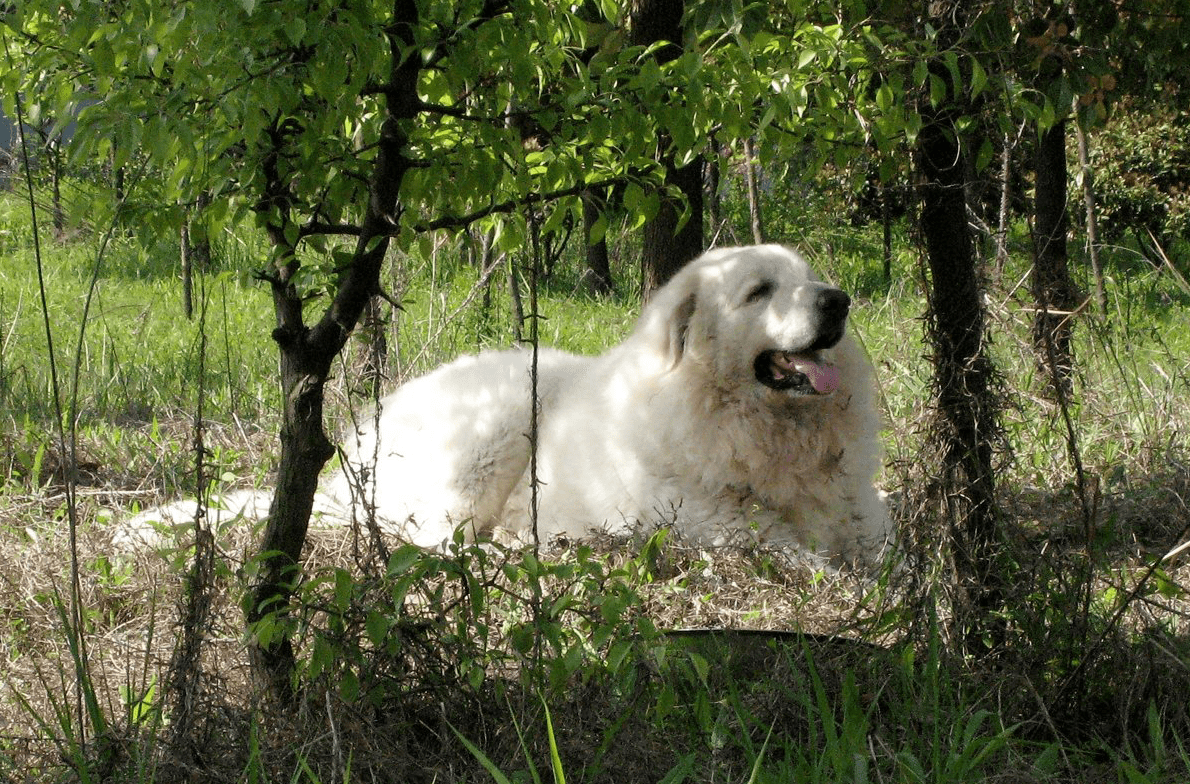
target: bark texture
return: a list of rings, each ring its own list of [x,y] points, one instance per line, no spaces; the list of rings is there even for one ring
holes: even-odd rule
[[[1069,273],[1067,249],[1067,204],[1066,121],[1062,120],[1045,132],[1040,139],[1035,160],[1034,259],[1032,291],[1037,310],[1033,327],[1033,340],[1039,363],[1048,371],[1050,379],[1064,392],[1069,392],[1073,370],[1072,339],[1072,315],[1079,299]]]
[[[679,165],[668,150],[669,140],[663,133],[659,141],[659,151],[667,185],[678,190],[682,197],[677,198],[662,189],[658,213],[645,225],[642,241],[642,266],[641,293],[645,300],[687,263],[703,251],[703,158],[699,155],[685,165]],[[660,63],[669,62],[680,56],[683,37],[682,21],[684,12],[684,0],[637,0],[632,7],[630,39],[635,46],[666,42],[653,53]],[[689,212],[686,221],[682,220],[684,211]]]
[[[998,565],[997,549],[1001,540],[995,496],[993,445],[999,434],[997,401],[993,388],[994,369],[984,350],[985,322],[980,283],[976,272],[974,245],[969,228],[963,178],[964,162],[949,116],[944,110],[929,118],[920,135],[915,159],[922,182],[921,232],[925,245],[929,270],[931,318],[927,321],[938,398],[936,435],[942,463],[939,486],[960,593],[970,613],[960,619],[970,649],[983,650],[1003,595],[1002,575]]]
[[[284,405],[277,484],[260,548],[262,554],[247,616],[253,626],[275,612],[281,620],[300,573],[300,556],[304,546],[320,472],[336,450],[325,432],[323,410],[324,388],[334,358],[343,347],[372,296],[379,292],[379,278],[391,228],[398,219],[400,184],[412,164],[406,154],[407,138],[406,125],[418,115],[417,79],[419,71],[417,58],[403,55],[415,51],[413,30],[418,20],[416,0],[394,0],[392,24],[387,28],[392,60],[389,83],[384,87],[387,109],[369,189],[369,197],[354,258],[343,277],[331,303],[317,324],[307,328],[302,319],[302,299],[291,281],[298,268],[289,217],[288,195],[278,166],[284,144],[284,126],[273,129],[275,157],[266,167],[268,197],[259,207],[274,218],[267,227],[277,256],[277,276],[271,280],[278,327],[273,333],[281,354],[280,368]],[[256,634],[252,648],[254,668],[263,688],[282,701],[290,700],[294,655],[288,627],[278,623],[268,635]]]

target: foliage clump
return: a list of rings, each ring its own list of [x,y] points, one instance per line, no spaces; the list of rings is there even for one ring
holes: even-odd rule
[[[1157,245],[1170,252],[1176,241],[1190,237],[1190,114],[1184,106],[1177,89],[1171,88],[1158,99],[1131,100],[1118,107],[1104,127],[1094,135],[1090,158],[1106,241],[1117,241],[1130,231],[1151,260],[1160,264]]]

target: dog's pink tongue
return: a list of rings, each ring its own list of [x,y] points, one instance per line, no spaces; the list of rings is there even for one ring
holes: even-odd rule
[[[828,394],[835,391],[840,383],[840,372],[834,365],[822,364],[805,357],[797,356],[791,356],[791,367],[806,376],[814,390],[821,394]]]

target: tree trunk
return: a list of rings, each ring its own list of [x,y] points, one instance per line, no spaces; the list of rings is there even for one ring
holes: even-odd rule
[[[709,147],[711,152],[705,168],[706,182],[706,194],[705,215],[708,225],[708,233],[711,238],[717,238],[723,230],[721,187],[721,166],[724,162],[722,153],[717,140],[712,132]]]
[[[524,342],[524,325],[526,316],[524,309],[518,272],[518,266],[515,258],[512,254],[508,254],[507,259],[509,266],[509,273],[508,277],[510,298],[512,309],[513,340],[518,346]]]
[[[765,242],[755,159],[755,141],[750,137],[744,140],[745,164],[745,174],[751,231],[754,243],[761,244]]]
[[[280,435],[281,451],[276,487],[260,549],[263,554],[248,619],[254,630],[252,654],[259,683],[282,702],[292,698],[293,649],[290,636],[293,630],[285,625],[285,607],[300,578],[300,557],[304,546],[320,472],[335,451],[323,427],[323,391],[334,353],[307,341],[310,332],[279,327],[273,334],[281,349],[281,378],[283,397],[283,422]],[[260,622],[270,615],[280,621],[269,634],[260,634]]]
[[[360,380],[372,400],[379,399],[383,384],[388,375],[388,337],[387,332],[388,324],[385,314],[386,303],[381,296],[371,296],[368,301],[363,318],[363,328],[364,356],[360,376]]]
[[[212,255],[210,239],[204,234],[201,239],[195,242],[191,231],[192,213],[188,211],[184,216],[180,234],[180,250],[182,273],[182,299],[185,318],[189,320],[193,318],[193,274],[196,269],[206,273],[210,268]],[[209,204],[210,198],[205,194],[197,200],[195,211],[200,212]]]
[[[188,320],[193,319],[193,273],[192,248],[190,241],[190,228],[188,220],[184,220],[181,226],[179,244],[180,248],[182,283],[182,302],[184,317]]]
[[[1105,316],[1107,312],[1107,301],[1099,253],[1099,245],[1097,219],[1097,207],[1094,189],[1094,176],[1089,160],[1089,147],[1086,134],[1076,117],[1074,125],[1077,140],[1078,158],[1085,213],[1085,225],[1087,248],[1094,281],[1096,302],[1101,316]]]
[[[647,300],[651,293],[665,284],[687,263],[703,252],[703,193],[702,156],[683,167],[675,167],[671,158],[665,161],[666,182],[677,187],[683,195],[683,199],[674,199],[662,193],[657,215],[645,224],[642,246],[642,297]],[[680,225],[683,205],[689,212],[688,220]]]
[[[61,239],[65,236],[66,222],[61,193],[62,165],[62,150],[59,138],[55,136],[47,141],[45,148],[50,165],[52,196],[52,224],[56,238]]]
[[[984,651],[985,632],[996,626],[993,614],[1002,602],[1003,586],[996,551],[1000,538],[995,495],[992,440],[998,432],[997,405],[992,390],[994,369],[984,350],[984,314],[963,185],[964,162],[949,118],[944,114],[927,118],[918,140],[917,163],[923,184],[920,226],[925,244],[930,275],[928,337],[932,348],[939,420],[936,433],[940,446],[943,476],[940,489],[947,513],[952,552],[961,590],[973,614],[967,620],[965,635],[970,651]]]
[[[582,197],[583,217],[586,259],[587,264],[583,276],[583,284],[588,293],[594,295],[610,295],[613,291],[613,283],[611,275],[608,249],[605,230],[593,243],[591,239],[595,224],[603,214],[606,204],[605,200],[593,191],[587,190]]]
[[[267,228],[275,250],[278,274],[271,280],[278,326],[273,334],[281,353],[281,380],[284,403],[278,478],[260,548],[259,569],[246,619],[253,631],[252,657],[256,676],[272,695],[287,703],[292,697],[293,649],[285,609],[300,576],[300,561],[320,472],[335,450],[324,429],[323,391],[333,360],[353,330],[370,298],[379,291],[380,270],[387,250],[389,230],[399,217],[399,188],[412,163],[405,152],[408,139],[405,124],[418,115],[417,81],[419,57],[403,57],[414,45],[413,29],[418,19],[416,0],[394,0],[393,22],[387,29],[391,58],[390,81],[385,90],[387,115],[382,127],[360,235],[353,258],[329,306],[317,324],[309,328],[302,321],[302,301],[291,281],[298,268],[290,219],[287,187],[280,171],[285,132],[276,126],[272,132],[275,154],[265,165],[268,197],[259,207],[272,218]],[[261,623],[272,617],[277,624]]]
[[[1011,192],[1011,157],[1014,147],[1007,132],[1003,138],[1003,146],[1000,170],[1000,180],[999,199],[996,238],[996,249],[995,274],[998,283],[1009,260],[1008,240]]]
[[[1034,264],[1032,280],[1032,291],[1037,308],[1033,329],[1034,347],[1042,366],[1049,371],[1051,380],[1065,392],[1069,392],[1073,365],[1071,341],[1072,331],[1072,312],[1078,303],[1075,287],[1070,278],[1067,257],[1067,207],[1066,121],[1062,120],[1044,133],[1039,142],[1035,161],[1034,246]]]
[[[658,213],[645,225],[642,246],[642,298],[647,299],[652,292],[664,284],[688,262],[703,251],[703,163],[701,155],[683,166],[678,166],[672,154],[667,151],[669,140],[663,133],[658,142],[667,185],[676,187],[683,196],[679,199],[672,198],[662,189]],[[655,51],[655,58],[664,64],[680,56],[683,37],[682,20],[684,9],[684,0],[635,0],[630,21],[631,44],[645,46],[661,42],[668,42]],[[688,219],[682,224],[683,206],[688,213]]]
[[[883,263],[883,278],[886,285],[891,285],[892,267],[892,222],[891,187],[881,184],[881,208]]]

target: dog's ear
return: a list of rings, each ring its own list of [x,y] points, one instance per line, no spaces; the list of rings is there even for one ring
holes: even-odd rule
[[[636,338],[647,343],[659,358],[666,369],[676,367],[686,351],[690,325],[697,307],[697,277],[688,271],[684,271],[655,293],[642,314],[636,333]]]
[[[690,292],[673,310],[670,319],[668,340],[666,349],[669,368],[676,367],[685,352],[688,333],[691,320],[696,309],[697,299],[696,293]]]

